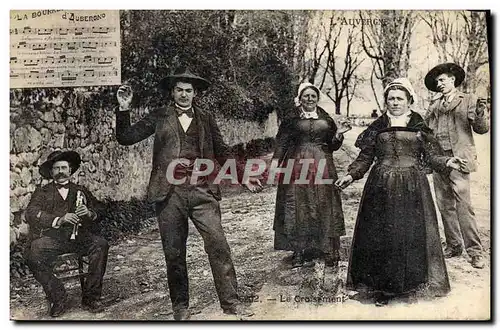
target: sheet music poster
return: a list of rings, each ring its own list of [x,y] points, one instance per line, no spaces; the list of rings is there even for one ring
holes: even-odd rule
[[[104,85],[119,85],[121,81],[120,58],[120,22],[118,10],[11,10],[10,15],[10,88],[61,87]]]

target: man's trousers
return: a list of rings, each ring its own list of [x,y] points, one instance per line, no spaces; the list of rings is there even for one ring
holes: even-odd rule
[[[69,253],[76,253],[88,256],[89,260],[88,274],[85,279],[82,298],[83,301],[90,301],[99,299],[102,292],[102,282],[106,268],[109,245],[107,241],[102,237],[89,234],[79,236],[73,241],[68,241],[46,236],[33,240],[27,255],[27,263],[35,278],[43,287],[49,301],[53,303],[65,298],[66,294],[63,283],[53,274],[53,262],[59,255]]]
[[[190,218],[201,235],[204,242],[204,248],[207,253],[221,307],[225,310],[238,302],[236,274],[231,257],[231,252],[221,224],[221,215],[219,203],[207,186],[180,185],[173,187],[165,201],[157,203],[156,209],[161,237],[166,260],[168,283],[173,310],[177,311],[189,307],[189,290],[186,257],[186,244],[188,236],[188,219]]]

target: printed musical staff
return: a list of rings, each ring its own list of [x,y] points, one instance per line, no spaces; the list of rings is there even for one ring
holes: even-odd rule
[[[13,65],[17,64],[22,65],[25,67],[33,67],[41,65],[68,64],[89,64],[106,65],[113,64],[117,62],[117,58],[113,56],[111,57],[99,57],[89,55],[81,57],[75,57],[62,55],[57,57],[51,56],[40,58],[23,58],[19,59],[16,57],[10,57],[10,64]]]
[[[48,70],[42,71],[36,70],[32,70],[27,72],[23,72],[11,71],[10,76],[11,79],[36,79],[59,78],[62,80],[76,80],[79,78],[114,77],[118,76],[118,70],[100,70],[87,69],[79,71],[72,71],[66,70],[62,71]]]
[[[35,28],[26,27],[22,28],[14,28],[10,29],[10,35],[37,35],[41,36],[54,35],[90,35],[103,34],[114,33],[117,29],[114,27],[85,27],[63,28]]]
[[[103,48],[112,47],[116,47],[117,45],[116,41],[105,41],[101,42],[95,41],[68,42],[42,43],[32,43],[23,41],[16,44],[12,44],[11,48],[23,49],[38,50],[64,50],[62,49],[68,50],[91,49]]]
[[[10,88],[29,88],[40,87],[117,85],[121,82],[120,35],[120,14],[118,10],[81,10],[72,12],[65,12],[55,15],[37,17],[37,20],[19,20],[11,17],[10,26]],[[33,11],[16,11],[19,17],[32,17]]]

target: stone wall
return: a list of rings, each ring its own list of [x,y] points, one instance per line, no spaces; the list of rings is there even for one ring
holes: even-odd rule
[[[36,186],[49,183],[39,175],[38,167],[52,151],[59,149],[71,149],[80,153],[82,160],[80,168],[73,176],[72,181],[87,186],[100,200],[106,197],[116,200],[128,200],[133,197],[141,198],[145,196],[151,164],[151,152],[152,138],[128,147],[118,145],[114,136],[115,122],[113,109],[90,109],[76,106],[72,107],[63,106],[62,99],[44,100],[44,106],[37,109],[31,105],[23,105],[11,96],[10,118],[10,212],[11,244],[16,242],[22,235],[27,234],[28,228],[25,222],[24,211]],[[143,116],[145,111],[139,111],[138,116]]]
[[[273,138],[276,136],[278,129],[276,112],[272,112],[264,123],[252,122],[246,121],[241,119],[227,118],[220,116],[216,116],[216,120],[223,136],[224,142],[231,146],[239,144],[245,144],[250,141],[268,138]]]
[[[115,140],[115,117],[112,105],[106,109],[95,109],[86,105],[85,92],[76,93],[70,90],[73,100],[63,102],[63,97],[43,97],[26,105],[21,96],[17,97],[15,93],[11,93],[10,110],[10,228],[11,244],[15,244],[20,237],[29,231],[24,218],[24,211],[36,186],[46,184],[48,180],[43,180],[38,172],[39,166],[52,151],[59,149],[70,149],[79,152],[82,158],[80,169],[73,175],[73,182],[86,186],[99,199],[108,198],[119,201],[128,201],[133,197],[141,199],[145,197],[151,166],[152,137],[133,146],[120,146]],[[233,145],[261,138],[269,131],[269,123],[262,124],[221,118],[217,118],[224,139],[228,144]],[[145,115],[147,110],[139,109],[132,112],[132,122]]]

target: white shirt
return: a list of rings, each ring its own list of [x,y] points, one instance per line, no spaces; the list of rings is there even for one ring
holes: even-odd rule
[[[410,119],[411,115],[411,110],[407,110],[409,111],[398,116],[391,115],[389,111],[386,112],[388,117],[389,117],[390,127],[394,127],[397,126],[402,127],[406,127]]]
[[[69,192],[69,187],[68,185],[69,181],[64,182],[66,183],[58,183],[66,186],[58,189],[59,194],[60,194],[64,201],[67,197]],[[53,221],[52,223],[52,227],[54,228],[58,228],[61,226],[57,224],[60,217],[56,217]]]
[[[178,116],[178,118],[182,127],[185,133],[188,129],[191,123],[193,118],[190,117],[185,114],[180,115],[182,116]]]
[[[67,197],[69,192],[69,187],[68,185],[69,181],[68,181],[64,183],[59,183],[66,186],[59,189],[58,190],[59,193],[63,199],[64,200],[66,200]]]
[[[457,93],[457,89],[454,89],[447,94],[443,94],[443,98],[447,103],[451,103],[452,99],[453,100]]]
[[[178,119],[185,133],[188,129],[193,119],[193,118],[188,116],[187,114],[183,113],[182,115],[178,116]],[[180,109],[183,110],[187,110],[191,108],[192,107],[185,108],[180,106],[176,104],[175,106]]]

